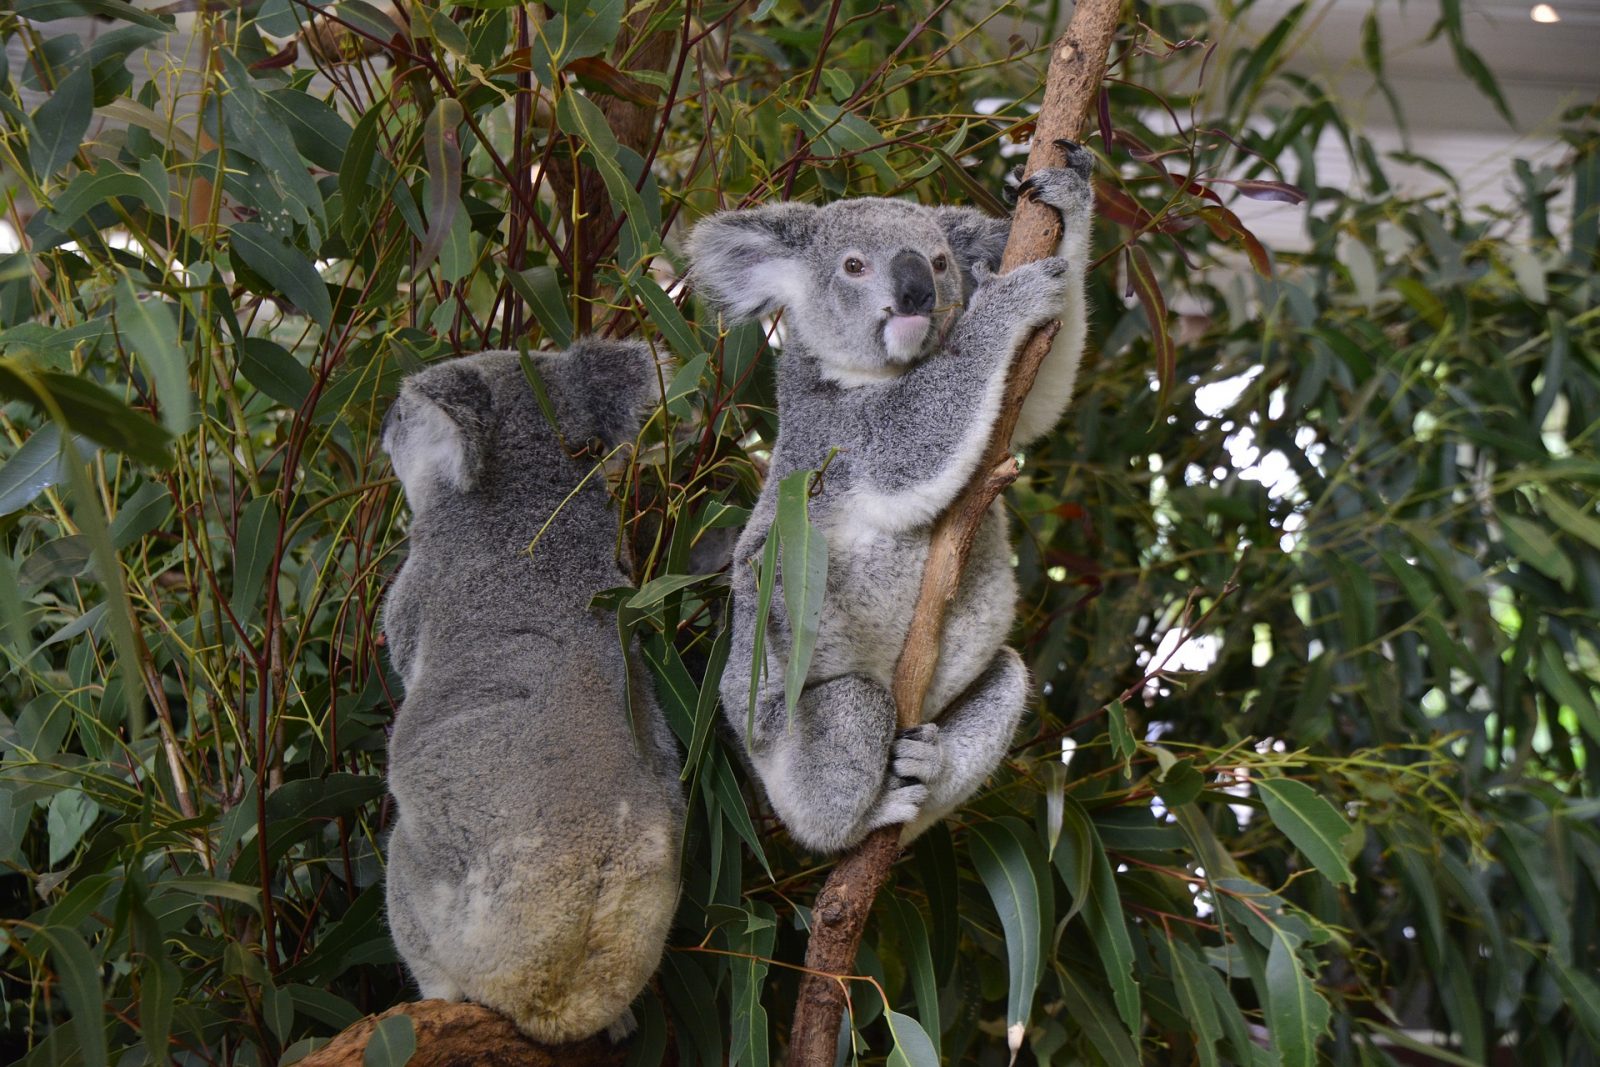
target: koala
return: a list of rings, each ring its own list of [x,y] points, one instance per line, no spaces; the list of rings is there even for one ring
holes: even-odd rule
[[[740,738],[774,810],[799,844],[821,853],[844,850],[881,825],[903,825],[906,843],[961,804],[999,764],[1028,701],[1031,680],[1019,654],[1006,646],[1017,596],[1003,506],[998,502],[981,527],[946,623],[938,665],[917,727],[898,732],[890,685],[918,595],[932,524],[973,475],[991,435],[1012,360],[1032,331],[1053,319],[1063,322],[1019,419],[1013,444],[1023,446],[1051,429],[1070,400],[1085,336],[1084,272],[1089,248],[1092,156],[1074,144],[1062,143],[1070,165],[1037,171],[1021,190],[1060,211],[1065,227],[1059,255],[996,276],[1010,223],[969,209],[873,198],[849,199],[818,207],[793,202],[715,214],[689,235],[690,277],[700,293],[733,320],[783,312],[783,344],[777,366],[778,432],[764,489],[734,550],[731,654],[720,686],[725,715]],[[809,509],[827,538],[828,569],[817,644],[797,707],[786,714],[783,680],[791,643],[779,574],[768,619],[755,708],[749,706],[758,589],[756,568],[776,513],[777,484],[793,471],[820,468],[837,447]]]
[[[515,352],[490,352],[437,364],[404,380],[381,435],[412,512],[408,554],[383,604],[387,647],[406,692],[390,738],[388,776],[399,814],[388,844],[387,908],[396,947],[426,998],[470,999],[503,1013],[534,1040],[561,1044],[605,1030],[618,1040],[633,1028],[629,1005],[658,967],[677,903],[683,805],[677,749],[642,669],[633,673],[631,715],[627,696],[630,669],[613,622],[589,606],[593,593],[627,583],[615,560],[618,521],[602,475],[574,490],[612,448],[635,437],[658,380],[653,359],[644,345],[582,339],[565,352],[532,355],[556,413],[559,438],[541,412]]]

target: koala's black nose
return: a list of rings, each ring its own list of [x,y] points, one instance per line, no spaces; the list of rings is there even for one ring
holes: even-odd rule
[[[932,271],[928,260],[918,252],[902,251],[894,256],[890,264],[889,271],[895,302],[895,312],[904,315],[931,315],[935,300],[935,291]]]

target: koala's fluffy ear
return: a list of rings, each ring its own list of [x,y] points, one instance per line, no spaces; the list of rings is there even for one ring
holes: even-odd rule
[[[545,355],[543,364],[557,380],[559,397],[558,423],[570,443],[582,443],[587,437],[598,436],[610,447],[637,436],[645,413],[657,402],[661,391],[655,357],[648,345],[637,341],[620,341],[586,336],[576,339],[565,353]]]
[[[414,509],[422,502],[435,478],[463,493],[477,487],[489,441],[492,401],[489,383],[471,361],[458,359],[437,365],[404,380],[400,394],[386,416],[382,434],[383,445]]]
[[[700,222],[689,235],[690,278],[697,291],[721,309],[730,319],[743,320],[769,313],[796,301],[804,291],[805,277],[802,256],[813,235],[817,208],[801,203],[777,203],[754,209],[720,212]]]
[[[999,268],[1010,229],[1009,220],[991,217],[976,209],[961,207],[940,207],[935,210],[937,220],[962,270],[966,294],[970,296],[975,288],[974,267],[980,264],[992,272]]]

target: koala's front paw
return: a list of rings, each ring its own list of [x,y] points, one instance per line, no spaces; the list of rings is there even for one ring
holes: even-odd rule
[[[1067,260],[1058,256],[1051,256],[1025,264],[1006,274],[994,277],[979,295],[989,311],[1001,321],[1018,323],[1032,329],[1060,316],[1068,295],[1075,280]],[[974,311],[978,311],[975,297]]]
[[[1058,168],[1042,168],[1037,170],[1018,186],[1018,196],[1024,195],[1053,207],[1068,219],[1087,213],[1092,205],[1093,196],[1088,167],[1069,166]],[[1084,150],[1083,155],[1092,161],[1092,157]]]
[[[892,774],[899,778],[927,785],[939,779],[944,772],[944,753],[938,737],[939,726],[929,723],[906,729],[898,732],[892,748],[890,766]]]

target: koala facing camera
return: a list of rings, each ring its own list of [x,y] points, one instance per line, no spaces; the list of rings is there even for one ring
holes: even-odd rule
[[[792,202],[713,215],[690,235],[691,278],[700,292],[734,321],[783,311],[784,337],[777,368],[778,432],[765,487],[736,547],[732,568],[733,642],[721,686],[725,714],[746,747],[771,804],[797,841],[820,852],[842,851],[879,826],[904,824],[907,842],[954,809],[979,787],[1002,759],[1029,697],[1029,677],[1020,656],[1005,645],[1017,596],[1003,506],[998,502],[982,525],[950,612],[920,726],[897,733],[890,687],[918,594],[933,522],[972,477],[992,432],[1012,361],[1033,330],[1056,318],[1063,323],[1021,413],[1013,443],[1023,445],[1051,430],[1070,400],[1085,336],[1084,272],[1089,248],[1092,156],[1069,145],[1067,167],[1038,170],[1023,190],[1060,211],[1065,226],[1059,254],[996,276],[1010,224],[973,210],[867,197],[817,207]],[[830,558],[818,642],[792,721],[785,708],[783,680],[791,642],[780,574],[766,626],[765,653],[753,716],[748,708],[757,605],[756,568],[775,516],[778,483],[791,472],[818,468],[839,448],[809,509],[826,536]]]
[[[566,1043],[605,1030],[618,1038],[632,1028],[629,1006],[659,964],[676,905],[683,805],[675,745],[642,671],[633,677],[634,707],[630,725],[627,670],[613,622],[589,607],[594,593],[626,582],[614,559],[618,519],[601,475],[572,492],[606,452],[574,459],[543,417],[515,353],[491,352],[438,364],[407,379],[385,422],[383,440],[412,511],[408,555],[384,602],[389,657],[404,680],[405,696],[390,739],[388,779],[399,813],[388,844],[387,901],[393,939],[425,998],[469,999],[499,1011],[539,1042]],[[654,361],[645,346],[587,339],[563,353],[534,354],[564,438],[574,448],[597,438],[606,451],[634,438],[657,383]]]

